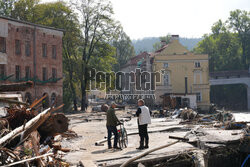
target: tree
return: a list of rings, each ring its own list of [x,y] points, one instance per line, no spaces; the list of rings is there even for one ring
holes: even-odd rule
[[[211,29],[213,34],[204,35],[203,39],[193,51],[197,53],[208,54],[209,56],[209,71],[212,72],[217,71],[221,71],[242,70],[246,68],[246,64],[249,60],[247,61],[246,57],[243,53],[243,47],[242,40],[240,36],[239,31],[235,29],[236,25],[239,25],[239,23],[232,25],[241,12],[238,11],[237,14],[231,11],[231,15],[228,21],[223,22],[220,20],[213,25]],[[244,109],[247,103],[246,100],[246,86],[242,85],[225,85],[221,86],[211,86],[211,102],[215,102],[220,106],[228,106],[232,109]],[[247,38],[247,33],[242,33],[247,30],[244,28],[241,33],[243,38]],[[241,29],[246,23],[246,21],[241,21]],[[237,15],[237,17],[231,18],[233,13],[233,15]]]
[[[241,45],[242,49],[242,55],[243,59],[242,59],[246,69],[249,62],[246,60],[250,58],[250,45],[249,47],[250,39],[250,12],[244,11],[244,10],[242,11],[238,9],[234,11],[232,11],[230,12],[230,16],[228,20],[230,28],[232,28],[233,32],[236,32],[238,35],[238,37],[240,40]]]
[[[171,35],[168,34],[168,35],[161,37],[159,37],[160,41],[161,42],[157,42],[153,45],[154,51],[155,51],[159,50],[162,46],[162,44],[163,42],[165,46],[166,45],[171,42]]]
[[[120,67],[126,64],[129,59],[134,56],[135,56],[134,48],[130,39],[125,32],[121,29],[122,30],[118,33],[118,37],[113,43],[113,45],[116,49],[116,58],[118,63],[114,66],[114,71],[116,71],[120,70]]]
[[[81,21],[81,27],[83,34],[83,43],[81,47],[82,49],[82,55],[80,65],[81,63],[80,73],[81,93],[82,97],[81,102],[81,110],[85,112],[87,99],[86,96],[86,90],[89,79],[89,72],[91,67],[89,62],[94,58],[98,61],[98,57],[102,57],[102,51],[106,50],[100,50],[99,46],[106,46],[112,39],[116,38],[116,33],[119,28],[118,23],[113,20],[112,17],[113,13],[113,9],[111,3],[107,1],[95,0],[80,0],[78,1],[73,1],[72,4],[74,8],[78,11],[79,16],[82,20]]]
[[[35,6],[41,1],[39,0],[17,0],[14,4],[14,8],[11,12],[11,17],[14,18],[19,19],[23,21],[35,22]]]
[[[13,10],[14,4],[16,0],[1,0],[0,3],[0,15],[6,16],[9,17],[11,16],[11,11]]]

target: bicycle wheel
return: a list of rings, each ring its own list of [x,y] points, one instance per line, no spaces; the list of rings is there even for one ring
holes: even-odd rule
[[[121,149],[122,148],[122,144],[121,137],[120,133],[118,133],[118,145]]]
[[[123,135],[123,141],[122,139],[123,143],[123,146],[126,148],[128,145],[128,138],[126,130],[124,128]]]

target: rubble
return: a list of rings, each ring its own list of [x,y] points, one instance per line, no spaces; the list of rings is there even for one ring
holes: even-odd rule
[[[7,116],[0,118],[0,166],[69,166],[69,164],[65,162],[61,159],[64,151],[65,153],[71,150],[68,148],[64,148],[60,145],[63,137],[73,137],[78,136],[73,132],[68,130],[68,119],[64,114],[60,113],[52,113],[64,107],[63,105],[56,107],[52,106],[46,109],[41,109],[41,112],[39,112],[41,108],[39,104],[46,96],[34,101],[30,106],[19,105],[22,103],[12,101],[12,105],[7,108]]]

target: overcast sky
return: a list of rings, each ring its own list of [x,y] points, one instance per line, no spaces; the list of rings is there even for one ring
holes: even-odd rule
[[[203,34],[211,32],[211,27],[214,23],[220,19],[224,21],[229,17],[229,12],[233,10],[238,9],[250,11],[250,0],[111,0],[115,13],[115,18],[121,22],[123,27],[125,31],[132,39],[136,39],[146,37],[156,37],[165,35],[169,33],[172,34],[178,34],[183,37],[202,37]],[[41,0],[48,2],[51,0]]]

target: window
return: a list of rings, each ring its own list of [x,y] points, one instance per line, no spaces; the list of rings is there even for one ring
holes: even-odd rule
[[[4,37],[0,37],[0,52],[5,53],[6,53],[6,39]]]
[[[52,68],[52,77],[54,80],[57,76],[56,69],[54,68]]]
[[[27,92],[25,94],[25,102],[29,104],[33,103],[32,102],[32,98],[31,93]]]
[[[21,69],[19,65],[16,65],[16,80],[20,80],[21,78]]]
[[[164,75],[164,84],[165,86],[170,85],[170,82],[169,75],[170,74],[166,73]]]
[[[202,84],[202,71],[194,71],[194,84]]]
[[[15,40],[15,53],[17,54],[21,54],[21,44],[20,40]]]
[[[44,66],[42,69],[43,77],[43,81],[46,81],[47,79],[47,70]]]
[[[25,44],[25,54],[26,56],[30,56],[31,54],[31,48],[30,41],[26,41]]]
[[[52,93],[51,98],[51,104],[54,104],[56,101],[56,94],[54,93]]]
[[[195,68],[200,68],[201,67],[200,62],[196,61],[198,62],[195,62]]]
[[[46,44],[42,44],[42,53],[43,57],[47,57],[47,45]]]
[[[198,93],[196,93],[196,98],[197,102],[201,102],[202,101],[202,97],[200,92]]]
[[[25,78],[27,79],[31,78],[31,75],[30,68],[31,67],[27,66],[25,68]]]
[[[169,64],[168,63],[164,63],[163,66],[164,68],[168,68],[169,66]]]
[[[56,52],[56,46],[54,45],[52,45],[52,58],[55,59],[56,59],[57,54],[56,56],[57,53]]]
[[[5,74],[5,65],[4,64],[0,64],[0,76],[4,76]]]

